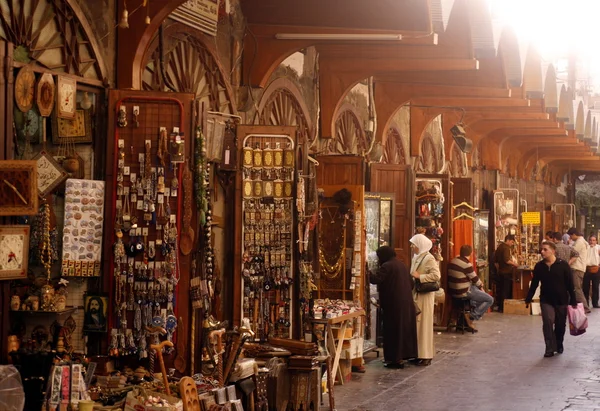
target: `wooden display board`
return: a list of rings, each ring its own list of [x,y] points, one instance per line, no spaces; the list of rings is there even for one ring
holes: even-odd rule
[[[139,155],[146,152],[146,142],[150,140],[150,159],[151,167],[160,167],[157,148],[159,147],[160,127],[166,127],[168,137],[177,127],[185,142],[183,157],[193,162],[192,103],[194,96],[190,94],[131,91],[125,90],[109,90],[108,128],[106,170],[106,193],[107,203],[105,215],[106,227],[104,243],[104,288],[110,291],[110,300],[115,302],[115,276],[113,272],[115,267],[114,246],[116,239],[114,225],[117,214],[116,204],[119,167],[119,145],[122,145],[125,164],[129,169],[124,177],[123,186],[132,187],[132,172],[141,177]],[[176,317],[190,318],[189,290],[190,270],[190,256],[184,256],[177,250],[177,270],[180,287],[175,288],[174,309]],[[168,160],[165,170],[165,184],[169,187],[173,178],[178,181],[178,195],[167,199],[177,226],[177,244],[181,235],[182,201],[182,168]],[[137,204],[131,204],[131,215],[138,217],[138,227],[147,229],[146,246],[152,241],[159,239],[164,234],[156,228],[156,215],[152,221],[144,221],[144,215],[147,211],[138,209]],[[109,310],[109,330],[118,326],[113,310]],[[133,328],[134,311],[127,309],[127,328]],[[135,240],[136,235],[123,234],[123,241],[126,245]],[[160,248],[156,248],[155,262],[164,260]],[[137,262],[142,263],[145,256],[141,253],[132,258]],[[123,105],[127,113],[119,119],[119,110]],[[188,345],[190,333],[184,337]],[[161,303],[161,308],[166,309],[167,303]],[[195,226],[195,213],[191,224]],[[134,108],[137,108],[138,114],[134,116]],[[184,329],[190,329],[188,321]]]

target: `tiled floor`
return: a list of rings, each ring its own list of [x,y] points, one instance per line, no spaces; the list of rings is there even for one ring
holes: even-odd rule
[[[479,332],[475,334],[447,332],[436,335],[436,348],[438,353],[429,367],[408,366],[401,370],[387,370],[374,354],[366,354],[367,372],[363,374],[354,373],[352,381],[343,386],[335,385],[336,409],[359,411],[404,410],[517,411],[575,411],[600,410],[600,308],[590,313],[588,333],[578,337],[565,335],[565,353],[544,359],[544,344],[541,327],[541,317],[508,315],[494,313],[486,314],[483,320],[476,323]]]

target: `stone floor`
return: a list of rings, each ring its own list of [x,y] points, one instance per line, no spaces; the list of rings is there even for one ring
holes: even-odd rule
[[[565,353],[544,359],[544,345],[541,327],[541,316],[506,315],[495,313],[486,314],[483,320],[476,323],[479,332],[475,334],[447,332],[436,334],[435,341],[437,354],[430,366],[424,367],[409,365],[403,370],[387,370],[373,352],[366,355],[367,370],[365,374],[352,373],[352,381],[342,386],[335,385],[336,410],[370,411],[389,410],[449,410],[472,411],[488,410],[501,411],[517,410],[522,411],[575,411],[600,410],[600,309],[596,309],[589,316],[589,332],[577,337],[565,335]],[[328,405],[327,396],[324,403]]]

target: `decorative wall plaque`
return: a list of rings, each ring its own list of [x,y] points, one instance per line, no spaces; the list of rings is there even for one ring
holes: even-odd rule
[[[0,162],[0,215],[35,215],[38,211],[37,161],[29,160],[6,160]]]
[[[59,75],[56,94],[57,94],[57,106],[56,108],[58,117],[72,119],[75,117],[76,107],[76,81],[69,77]]]
[[[30,227],[27,225],[11,225],[9,226],[0,226],[0,280],[16,279],[27,277],[29,243]]]
[[[44,150],[42,150],[34,159],[37,164],[37,171],[38,177],[37,182],[39,195],[43,197],[53,190],[67,178],[68,174],[53,157],[53,156]]]

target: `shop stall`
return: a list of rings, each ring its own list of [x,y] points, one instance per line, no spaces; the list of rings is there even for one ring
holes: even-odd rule
[[[378,260],[376,252],[379,247],[386,246],[391,246],[393,243],[394,221],[394,193],[365,193],[365,225],[367,265],[369,271],[375,271],[378,267]],[[367,297],[370,303],[366,304],[366,322],[365,343],[364,350],[367,351],[376,347],[381,347],[383,342],[381,313],[377,305],[371,303],[378,301],[378,293],[376,285],[365,282],[366,290],[368,290]]]
[[[441,281],[443,289],[447,283],[447,273],[446,266],[451,258],[449,240],[451,215],[450,208],[450,181],[448,175],[424,175],[418,174],[415,180],[414,197],[414,233],[420,233],[426,235],[433,243],[432,253],[440,265]],[[434,325],[444,327],[448,321],[450,313],[449,304],[436,304]],[[447,292],[446,299],[450,298]]]

